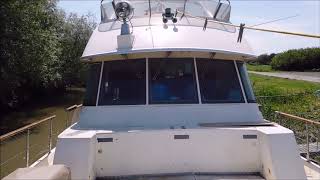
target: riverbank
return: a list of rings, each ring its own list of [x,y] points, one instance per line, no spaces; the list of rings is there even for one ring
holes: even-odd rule
[[[57,96],[51,97],[43,97],[35,102],[31,103],[24,107],[18,110],[9,112],[1,117],[0,130],[0,135],[2,135],[19,128],[54,114],[59,118],[65,118],[65,108],[71,105],[77,104],[81,104],[84,94],[84,89],[78,88],[71,88],[73,89],[68,89],[65,93]]]

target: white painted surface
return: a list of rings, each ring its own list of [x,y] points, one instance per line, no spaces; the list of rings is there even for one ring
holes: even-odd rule
[[[258,108],[257,104],[251,103],[238,103],[233,104],[229,103],[230,104],[196,104],[176,105],[178,104],[170,105],[147,105],[119,106],[103,106],[83,107],[80,116],[79,122],[76,128],[80,129],[84,129],[88,128],[93,129],[98,129],[119,131],[123,131],[141,129],[168,129],[171,127],[179,127],[184,126],[187,128],[197,128],[199,123],[218,123],[241,122],[262,122],[263,118],[261,113]]]
[[[129,34],[127,35],[118,35],[117,38],[118,49],[131,49],[133,46],[134,39],[135,37],[133,35]]]
[[[302,160],[304,164],[304,169],[307,176],[307,179],[310,180],[319,180],[320,178],[320,165],[313,162],[309,162],[303,157],[301,157]]]
[[[70,169],[64,165],[53,165],[51,166],[29,167],[23,168],[19,168],[2,179],[3,180],[70,180]]]
[[[304,171],[303,164],[300,158],[298,147],[296,143],[294,135],[292,131],[281,126],[278,125],[274,127],[257,127],[257,130],[261,133],[259,134],[260,144],[260,155],[262,163],[263,168],[262,173],[266,179],[306,179],[306,175]]]
[[[94,165],[95,139],[96,131],[79,131],[68,129],[66,129],[63,133],[59,135],[58,139],[53,163],[56,164],[63,164],[71,169],[71,179],[95,179]]]
[[[76,179],[91,178],[105,176],[116,176],[150,174],[197,172],[208,173],[224,173],[228,174],[237,173],[261,173],[267,179],[304,179],[306,178],[303,168],[303,162],[301,161],[292,131],[280,126],[266,127],[217,128],[179,129],[151,130],[141,130],[122,132],[117,132],[102,130],[77,130],[70,128],[63,132],[59,137],[54,159],[54,164],[64,164],[71,168],[72,179]],[[113,138],[113,142],[98,142],[96,138]],[[174,135],[189,135],[189,139],[174,139]],[[242,135],[257,135],[257,138],[248,139],[244,139]]]
[[[146,131],[138,131],[122,133],[106,134],[98,134],[96,138],[113,138],[115,142],[101,142],[96,144],[96,149],[102,152],[96,154],[96,170],[97,176],[117,176],[130,175],[153,174],[181,173],[190,172],[204,172],[227,173],[238,173],[259,172],[260,168],[259,155],[259,149],[257,139],[242,139],[243,134],[256,134],[255,128],[231,129],[196,129],[174,130]],[[174,139],[174,135],[189,135],[189,139]]]
[[[225,54],[233,54],[235,58],[243,59],[242,56],[251,57],[255,56],[247,42],[243,39],[242,43],[237,43],[238,32],[232,33],[225,31],[214,29],[208,29],[204,32],[202,27],[182,26],[176,25],[175,27],[170,24],[167,28],[162,25],[155,26],[146,26],[134,27],[134,31],[133,34],[135,38],[132,49],[118,49],[117,37],[120,33],[120,29],[112,30],[104,32],[99,31],[98,28],[94,31],[81,57],[87,59],[91,57],[102,56],[109,56],[117,54],[130,54],[135,53],[150,52],[154,53],[160,51],[182,51],[186,52],[190,51],[199,52],[215,52]],[[148,21],[147,17],[145,20]]]

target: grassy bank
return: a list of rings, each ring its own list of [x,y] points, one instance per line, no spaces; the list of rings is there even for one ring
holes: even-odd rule
[[[246,64],[248,70],[250,71],[265,72],[271,72],[276,71],[272,69],[270,65],[256,65]]]
[[[320,85],[319,83],[315,83],[304,81],[296,80],[292,80],[281,78],[272,77],[254,74],[250,74],[250,78],[256,95],[259,96],[283,95],[293,94],[294,93],[315,92],[316,90],[320,90]]]
[[[262,112],[265,119],[275,122],[279,123],[283,126],[287,127],[295,132],[296,139],[298,143],[304,144],[306,139],[305,123],[301,122],[290,119],[276,118],[274,111],[280,111],[317,121],[320,121],[320,96],[316,95],[315,91],[320,90],[320,83],[313,83],[304,81],[292,80],[263,76],[254,74],[250,74],[251,79],[258,103],[262,105]],[[316,139],[320,137],[319,131],[319,127],[315,126],[309,126],[310,142],[316,142]],[[320,162],[320,156],[316,154],[311,154],[311,157],[319,162]]]
[[[320,84],[303,81],[294,80],[290,80],[281,78],[270,77],[253,74],[250,74],[250,76],[256,96],[258,101],[263,107],[263,111],[265,118],[273,119],[273,112],[277,110],[290,113],[312,119],[316,120],[320,119],[320,98],[315,93],[315,91],[320,90]]]

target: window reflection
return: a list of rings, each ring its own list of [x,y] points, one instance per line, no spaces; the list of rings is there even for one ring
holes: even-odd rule
[[[239,103],[244,102],[244,100],[241,89],[239,81],[233,61],[212,60],[208,59],[198,59],[197,61],[198,75],[200,87],[201,97],[203,103]]]
[[[89,68],[87,76],[88,76],[87,80],[86,91],[84,101],[84,106],[95,106],[96,104],[98,88],[99,78],[100,77],[101,63],[94,63],[89,65]]]
[[[195,78],[194,69],[193,59],[150,59],[149,62],[149,79],[150,101],[151,104],[163,104],[174,103],[178,104],[185,103],[198,103],[197,95],[196,82]]]
[[[245,64],[242,62],[237,62],[238,70],[239,68],[239,73],[241,78],[245,93],[246,93],[247,101],[250,103],[256,103],[256,101],[251,84],[250,79],[249,79]]]
[[[198,103],[198,96],[196,79],[193,59],[169,59],[149,59],[149,104],[187,104]],[[146,63],[145,59],[140,59],[134,60],[120,60],[104,62],[103,71],[101,81],[98,105],[137,105],[146,104]],[[244,99],[239,80],[233,61],[224,60],[196,59],[201,99],[203,103],[243,103]],[[88,85],[84,103],[86,106],[95,105],[97,94],[97,89],[99,81],[101,63],[90,65],[90,77],[88,81]],[[237,62],[238,67],[243,86],[248,102],[255,102],[255,98],[246,72],[245,65],[241,62]]]
[[[145,60],[120,60],[116,61],[105,62],[104,65],[103,74],[101,82],[100,92],[99,99],[99,105],[131,105],[146,104],[146,85]]]

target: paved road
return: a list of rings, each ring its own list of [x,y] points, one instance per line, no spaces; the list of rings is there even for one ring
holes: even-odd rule
[[[302,80],[307,81],[320,83],[320,72],[261,72],[249,71],[249,73],[259,74],[262,75],[276,77],[285,78],[289,79]]]

